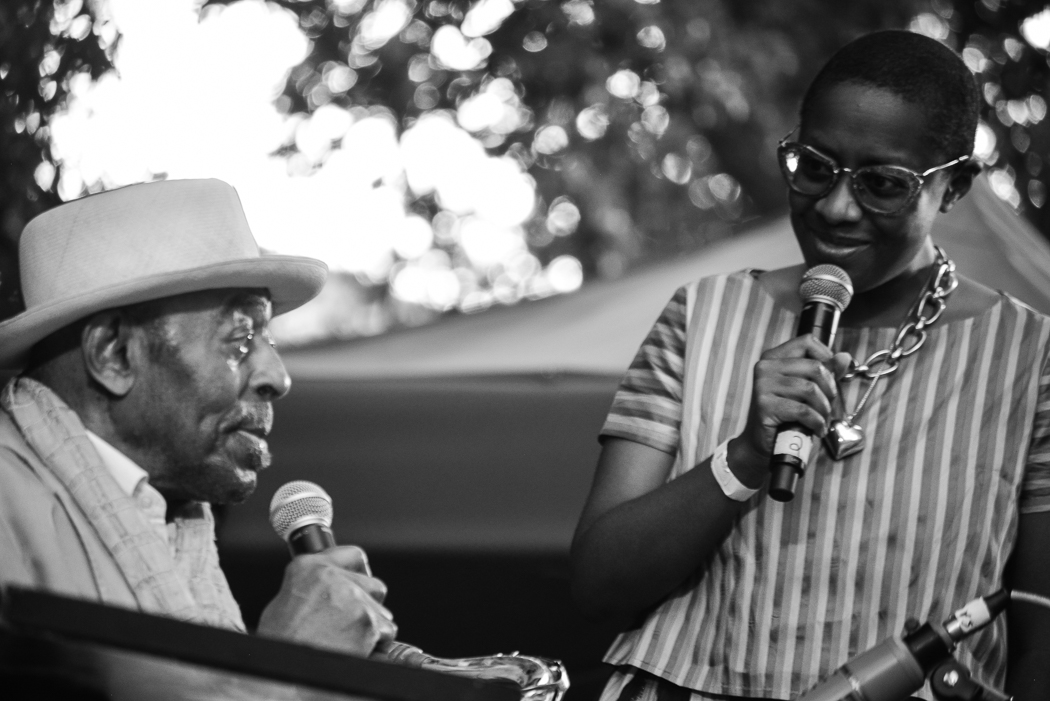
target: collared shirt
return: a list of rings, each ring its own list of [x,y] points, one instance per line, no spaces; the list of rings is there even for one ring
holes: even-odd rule
[[[143,481],[148,481],[148,473],[125,455],[106,441],[88,429],[86,434],[96,449],[105,466],[121,488],[129,496],[133,496],[135,491]]]
[[[98,453],[104,465],[123,491],[134,500],[139,508],[147,517],[153,529],[171,549],[176,539],[177,531],[175,525],[167,523],[167,503],[163,496],[149,484],[147,472],[124,454],[96,434],[87,429],[87,435]]]
[[[851,658],[902,630],[906,619],[942,621],[967,600],[999,590],[1020,514],[1050,509],[1050,319],[1005,295],[979,316],[933,326],[923,348],[900,364],[900,369],[876,387],[858,421],[867,433],[867,448],[837,463],[819,446],[792,503],[771,502],[763,489],[747,503],[734,529],[701,572],[689,578],[649,614],[645,622],[620,636],[606,655],[606,662],[638,668],[700,693],[752,697],[793,698]],[[709,456],[719,443],[740,433],[747,419],[754,365],[762,352],[794,337],[798,314],[780,306],[747,271],[704,279],[680,289],[656,323],[624,378],[601,434],[636,441],[676,456],[669,480],[674,480]],[[1005,620],[1001,619],[962,643],[958,657],[980,680],[1001,689],[1005,670]],[[840,329],[835,347],[861,359],[893,343],[896,329]],[[843,384],[845,407],[856,407],[867,383]],[[604,698],[616,696],[612,685]]]

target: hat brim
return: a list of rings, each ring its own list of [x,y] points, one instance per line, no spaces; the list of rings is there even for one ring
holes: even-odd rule
[[[34,308],[0,323],[0,368],[14,370],[24,366],[28,351],[38,342],[71,323],[103,310],[202,290],[232,288],[264,288],[269,290],[275,316],[303,305],[321,291],[327,275],[327,266],[319,260],[299,256],[265,255],[260,257],[228,261],[188,270],[176,271],[123,282],[82,294],[68,297]]]

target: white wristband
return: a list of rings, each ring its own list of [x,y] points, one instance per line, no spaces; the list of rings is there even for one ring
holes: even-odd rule
[[[715,450],[710,462],[712,473],[725,495],[730,499],[742,502],[748,500],[760,490],[749,488],[739,481],[729,467],[727,459],[728,445],[728,440],[719,445]]]

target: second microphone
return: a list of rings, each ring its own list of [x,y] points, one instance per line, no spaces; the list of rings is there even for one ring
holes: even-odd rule
[[[798,292],[804,304],[799,317],[796,336],[812,334],[825,345],[830,347],[834,340],[840,316],[848,305],[853,295],[852,283],[847,273],[835,265],[817,265],[804,272]],[[814,439],[811,431],[803,426],[793,423],[781,425],[776,436],[771,462],[772,475],[768,495],[775,500],[785,502],[793,499],[798,480],[803,476],[811,454]]]

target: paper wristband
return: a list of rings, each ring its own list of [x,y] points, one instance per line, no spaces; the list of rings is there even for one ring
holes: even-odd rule
[[[728,440],[719,445],[715,450],[710,462],[712,472],[724,494],[730,499],[741,502],[746,501],[760,490],[747,487],[739,481],[730,469],[727,460]]]

